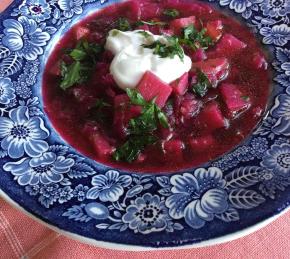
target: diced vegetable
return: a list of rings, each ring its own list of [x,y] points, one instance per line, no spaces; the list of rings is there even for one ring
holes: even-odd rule
[[[207,135],[198,137],[191,137],[189,140],[189,144],[191,148],[194,153],[200,153],[211,148],[214,145],[215,141],[215,140],[211,134]]]
[[[184,95],[187,90],[188,86],[188,74],[187,72],[185,73],[179,78],[173,82],[171,84],[172,88],[174,93],[180,95]]]
[[[198,117],[199,117],[199,121],[204,125],[202,126],[206,126],[208,130],[212,131],[219,128],[224,128],[226,125],[226,121],[222,114],[221,109],[220,111],[219,105],[216,101],[212,101],[206,104],[206,105],[200,113]]]
[[[265,58],[261,53],[257,52],[256,52],[253,57],[252,62],[253,68],[258,69],[262,69],[266,70],[268,66],[268,64]]]
[[[180,35],[182,32],[183,28],[184,28],[190,25],[194,25],[196,28],[198,24],[195,16],[191,16],[184,18],[174,19],[174,20],[170,22],[170,29],[174,31],[175,34]]]
[[[194,95],[189,93],[187,93],[183,96],[177,96],[175,99],[175,104],[174,108],[176,116],[181,122],[185,120],[183,119],[189,119],[194,116],[198,113],[201,107],[201,103],[200,101],[196,99]]]
[[[190,54],[190,57],[193,62],[197,62],[202,61],[208,58],[207,57],[205,50],[202,48],[200,48],[196,50],[192,50]]]
[[[155,98],[155,103],[161,108],[164,106],[172,91],[172,87],[167,84],[159,79],[158,77],[149,71],[147,71],[142,78],[137,87],[137,89],[146,101],[150,101]]]
[[[203,61],[197,62],[192,64],[192,67],[196,69],[197,68],[201,70],[207,76],[211,83],[214,88],[217,85],[218,81],[225,79],[228,74],[229,67],[229,63],[227,59],[228,58],[218,58],[214,59],[210,59]]]
[[[95,133],[95,134],[91,136],[91,138],[93,145],[94,149],[100,157],[101,156],[108,156],[112,154],[114,152],[115,148],[111,145],[110,144],[107,140],[104,135],[99,133]]]
[[[98,156],[104,157],[112,154],[115,148],[114,147],[109,141],[107,137],[99,130],[99,124],[94,122],[87,122],[84,126],[82,131],[89,139],[92,142],[94,149]]]
[[[237,38],[231,34],[227,33],[222,36],[222,37],[219,41],[216,46],[216,49],[217,53],[221,53],[227,55],[234,55],[234,54],[239,52],[243,49],[247,47],[247,44],[241,41]]]
[[[212,40],[217,41],[219,40],[222,35],[223,27],[222,21],[220,20],[213,20],[215,21],[211,21],[207,22],[206,27],[207,30],[206,33]]]
[[[239,90],[239,86],[232,84],[227,83],[223,83],[219,88],[222,97],[231,115],[235,115],[238,112],[246,108],[250,105],[250,101],[248,96],[243,95],[241,91]]]
[[[80,27],[82,26],[78,27],[77,26],[74,30],[75,38],[78,42],[80,40],[88,37],[90,33],[90,30],[88,28],[84,27]]]

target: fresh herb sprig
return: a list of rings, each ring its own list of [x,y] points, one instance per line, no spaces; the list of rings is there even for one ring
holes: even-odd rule
[[[72,63],[68,64],[63,61],[62,60],[60,68],[61,70],[61,80],[60,87],[65,90],[76,84],[81,84],[89,79],[92,72],[97,59],[98,54],[102,52],[103,47],[97,44],[89,43],[84,40],[80,40],[75,48],[67,51],[68,56],[70,56],[72,60]]]
[[[123,17],[122,17],[118,18],[118,19],[116,23],[116,28],[121,31],[127,31],[131,30],[131,26],[129,21],[127,21],[129,20]]]
[[[205,28],[203,28],[199,31],[196,29],[194,25],[189,25],[183,29],[182,37],[179,38],[180,43],[186,45],[195,50],[201,47],[201,48],[206,49],[210,46],[214,44],[213,43],[212,39],[208,36],[206,34],[207,29]]]
[[[153,53],[163,58],[169,57],[173,59],[176,54],[183,62],[184,57],[184,53],[183,49],[180,44],[179,41],[178,37],[174,36],[168,36],[166,37],[167,43],[163,43],[159,40],[157,40],[152,43],[148,45],[145,44],[141,45],[145,48],[154,49]]]
[[[202,71],[198,70],[197,77],[197,81],[196,83],[192,85],[192,89],[195,94],[201,97],[205,96],[209,88],[212,86],[208,78]]]
[[[130,163],[135,160],[138,156],[145,148],[147,146],[154,143],[159,139],[154,135],[154,131],[158,128],[158,124],[165,128],[169,127],[168,121],[166,116],[156,104],[154,99],[149,102],[147,102],[139,92],[133,89],[127,89],[127,95],[129,96],[131,104],[136,105],[142,106],[142,112],[140,116],[134,118],[129,121],[129,136],[127,141],[121,146],[117,148],[113,155],[113,159],[117,161],[125,161]]]
[[[164,15],[169,17],[174,18],[178,17],[180,14],[180,12],[176,9],[165,9],[163,12]]]

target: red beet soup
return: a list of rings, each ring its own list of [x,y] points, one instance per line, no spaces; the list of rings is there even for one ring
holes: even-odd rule
[[[259,43],[252,32],[245,26],[208,5],[200,2],[171,0],[165,1],[144,0],[146,1],[129,1],[109,6],[88,17],[72,27],[54,48],[48,60],[43,77],[43,90],[44,108],[55,129],[69,144],[85,155],[99,162],[113,167],[142,172],[170,172],[201,165],[231,150],[250,134],[261,118],[266,107],[270,91],[270,74],[264,54]],[[160,58],[172,58],[176,55],[182,60],[185,55],[191,58],[191,68],[174,81],[167,83],[151,71],[146,71],[134,88],[121,88],[114,78],[111,67],[114,56],[105,46],[109,33],[114,36],[120,32],[137,31],[146,38],[152,34],[165,36],[166,43],[157,40],[148,45],[141,45]]]

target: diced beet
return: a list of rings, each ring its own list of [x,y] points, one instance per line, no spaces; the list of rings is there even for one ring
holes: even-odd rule
[[[75,38],[77,41],[84,38],[88,37],[90,33],[90,30],[88,28],[79,26],[74,29]]]
[[[214,145],[215,141],[215,140],[211,134],[203,136],[193,138],[192,136],[189,140],[189,144],[191,148],[194,153],[199,153],[209,149]]]
[[[207,22],[206,27],[206,34],[214,41],[215,41],[219,40],[222,35],[223,27],[222,21],[220,20],[213,20],[215,21],[211,21]]]
[[[117,107],[127,105],[129,101],[129,98],[127,94],[123,94],[119,95],[116,95],[114,99],[114,107],[117,108]]]
[[[208,58],[207,57],[205,50],[202,48],[200,48],[194,51],[191,51],[190,56],[190,57],[193,62],[197,62],[202,61]]]
[[[238,88],[240,88],[236,85],[227,83],[223,83],[219,88],[222,97],[231,115],[235,115],[237,111],[238,112],[246,108],[250,105],[249,100],[248,101],[245,97],[244,99],[242,93]]]
[[[110,155],[114,151],[114,147],[110,144],[109,139],[101,132],[99,124],[96,122],[87,122],[84,126],[82,130],[82,131],[86,137],[87,136],[90,141],[92,142],[94,149],[96,152],[98,156],[106,156]]]
[[[201,102],[195,98],[196,97],[192,94],[187,93],[184,96],[180,98],[181,100],[179,104],[179,107],[177,108],[179,113],[179,117],[182,119],[189,119],[195,115],[199,112],[201,106]]]
[[[98,156],[105,157],[103,156],[108,156],[112,154],[115,148],[112,146],[111,145],[103,134],[99,133],[96,133],[90,137],[93,143],[94,149],[97,152]]]
[[[241,41],[231,34],[227,33],[228,34],[224,34],[217,44],[216,47],[216,49],[217,53],[221,53],[227,55],[234,55],[234,54],[239,52],[243,49],[247,47],[247,44]]]
[[[256,52],[253,57],[252,62],[253,68],[258,69],[262,69],[266,70],[268,68],[268,64],[265,58],[261,53],[257,52]]]
[[[182,29],[190,25],[195,25],[193,26],[197,27],[197,23],[196,18],[195,16],[189,16],[189,17],[174,19],[174,20],[170,22],[170,28],[175,34],[180,35],[182,33]]]
[[[174,158],[174,160],[180,162],[183,158],[183,149],[185,148],[184,144],[181,140],[175,139],[171,140],[169,140],[164,142],[163,144],[163,148],[165,155],[168,159],[170,159]]]
[[[171,84],[172,88],[174,93],[180,95],[184,95],[187,90],[188,84],[188,72],[185,73],[179,78],[173,82]]]
[[[202,124],[207,127],[208,130],[212,131],[219,128],[224,128],[226,125],[226,121],[222,114],[222,113],[217,102],[216,101],[212,101],[208,103],[207,103],[199,115],[199,119]]]
[[[146,24],[144,24],[139,26],[135,29],[137,30],[140,30],[149,31],[149,26]]]
[[[203,73],[205,73],[211,82],[213,86],[216,86],[218,81],[224,80],[227,76],[228,75],[229,63],[227,59],[228,58],[218,58],[214,59],[210,59],[203,61],[192,63],[192,67],[196,69],[196,68],[200,69]]]
[[[142,78],[137,87],[137,89],[141,94],[146,101],[150,101],[154,98],[156,98],[155,102],[158,106],[162,108],[164,106],[172,91],[172,87],[159,79],[158,77],[149,71],[147,71]]]

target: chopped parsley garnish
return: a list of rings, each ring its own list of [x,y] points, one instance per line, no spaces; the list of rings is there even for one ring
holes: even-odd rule
[[[161,110],[155,103],[155,99],[149,102],[147,102],[139,92],[133,89],[127,89],[127,95],[129,96],[131,104],[136,105],[142,106],[142,112],[140,116],[134,118],[129,121],[129,133],[128,140],[121,146],[117,148],[113,155],[113,159],[117,161],[125,161],[130,163],[135,160],[138,156],[145,148],[147,146],[154,143],[159,139],[154,135],[154,131],[158,128],[158,124],[165,128],[169,127],[168,121],[166,116]]]
[[[123,31],[127,31],[131,30],[131,26],[129,22],[126,18],[120,17],[117,21],[117,25],[116,25],[118,30]]]
[[[129,138],[127,142],[125,142],[122,146],[118,147],[116,151],[113,154],[113,159],[116,161],[125,161],[130,163],[137,159],[142,150],[144,150],[146,146],[153,144],[157,141],[157,137],[156,137],[152,135],[143,135],[145,136],[139,135],[141,136],[133,136]]]
[[[180,39],[180,43],[186,45],[195,50],[201,47],[201,48],[206,49],[210,46],[213,45],[213,42],[211,38],[205,34],[207,30],[205,29],[207,28],[202,28],[201,31],[198,31],[195,27],[194,25],[190,25],[184,28],[182,37]]]
[[[94,66],[96,62],[97,56],[103,49],[103,47],[97,44],[90,43],[86,42],[88,41],[80,40],[75,48],[68,51],[68,55],[72,58],[73,62],[70,64],[66,64],[63,60],[60,67],[62,79],[61,82],[60,87],[64,90],[76,84],[80,84],[88,80],[93,70]]]
[[[199,70],[197,76],[197,81],[193,86],[192,84],[192,89],[194,93],[201,97],[205,96],[208,90],[211,86],[211,84],[208,78],[203,72]]]
[[[166,22],[154,21],[145,21],[139,20],[141,21],[136,22],[136,26],[148,25],[151,26],[157,25],[162,26],[166,25]]]
[[[179,16],[180,14],[180,12],[176,9],[165,9],[163,12],[163,14],[169,17],[170,17],[174,18]]]
[[[147,32],[144,30],[142,31],[138,31],[139,35],[140,34],[146,38],[150,37],[151,35]]]
[[[166,37],[167,41],[167,44],[163,43],[159,40],[157,40],[152,43],[148,45],[143,44],[142,46],[145,48],[154,49],[153,53],[163,58],[169,57],[173,59],[176,54],[183,62],[184,54],[184,52],[179,42],[179,41],[178,37],[174,36],[168,36]]]

